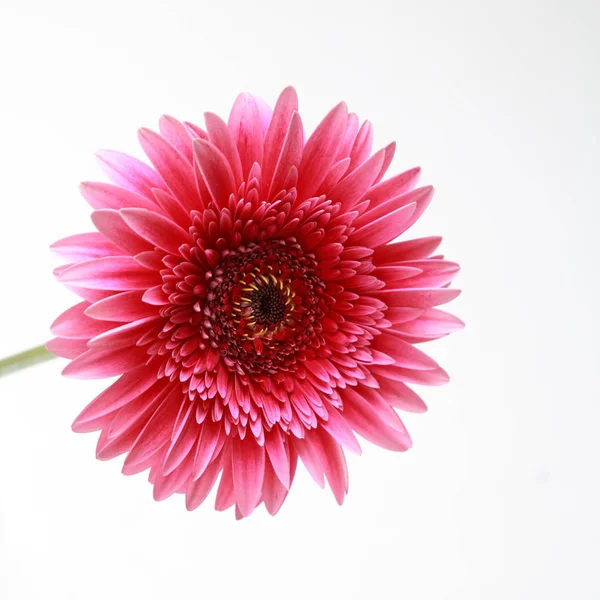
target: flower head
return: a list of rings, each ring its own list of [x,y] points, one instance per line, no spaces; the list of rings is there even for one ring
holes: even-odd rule
[[[227,123],[212,113],[205,114],[206,130],[163,116],[159,134],[142,128],[138,138],[152,166],[124,154],[105,151],[98,156],[112,183],[83,183],[80,191],[93,208],[92,219],[97,231],[61,239],[52,248],[69,262],[56,271],[59,280],[82,298],[53,323],[49,350],[71,360],[63,374],[80,378],[120,377],[85,408],[72,425],[76,432],[100,431],[96,456],[104,460],[126,453],[123,472],[130,475],[149,469],[156,500],[183,492],[189,510],[202,503],[219,478],[215,508],[222,510],[235,505],[237,517],[248,516],[261,501],[275,515],[287,495],[299,458],[319,485],[327,481],[340,505],[349,487],[343,448],[360,453],[355,433],[384,448],[400,452],[411,447],[410,437],[394,409],[421,412],[426,406],[408,384],[441,384],[448,380],[445,372],[414,344],[439,338],[462,326],[458,319],[434,307],[454,299],[459,292],[448,287],[459,266],[432,255],[442,238],[434,237],[395,242],[422,214],[434,193],[431,186],[416,188],[419,168],[382,180],[395,152],[394,143],[371,155],[372,127],[340,104],[332,109],[305,142],[295,90],[286,88],[272,111],[261,101],[245,93],[237,98]]]

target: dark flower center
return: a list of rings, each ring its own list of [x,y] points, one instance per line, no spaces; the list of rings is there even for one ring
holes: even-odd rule
[[[253,290],[250,296],[250,305],[252,308],[252,315],[256,323],[262,325],[277,325],[283,320],[286,310],[286,300],[280,287],[281,281],[279,286],[275,283],[270,283],[262,285]]]
[[[311,354],[322,342],[320,322],[326,311],[325,287],[318,276],[315,257],[304,253],[295,240],[274,240],[241,246],[227,254],[221,264],[211,272],[205,305],[203,311],[207,318],[205,331],[213,348],[218,349],[225,363],[239,374],[256,373],[272,373],[294,370],[296,361]]]

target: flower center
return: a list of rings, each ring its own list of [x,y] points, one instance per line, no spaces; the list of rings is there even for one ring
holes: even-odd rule
[[[272,277],[273,281],[262,285],[255,285],[251,286],[252,291],[249,295],[249,304],[252,310],[252,316],[254,321],[259,325],[278,325],[284,318],[286,311],[286,303],[289,304],[289,300],[284,295],[282,288],[282,282]],[[260,279],[268,279],[264,277]]]
[[[320,321],[325,312],[324,286],[316,274],[316,262],[313,256],[305,254],[295,240],[278,240],[243,246],[226,255],[220,265],[211,273],[204,313],[208,318],[206,333],[213,347],[218,349],[225,363],[239,373],[271,373],[293,369],[299,353],[305,353],[315,342],[316,335],[321,329]]]

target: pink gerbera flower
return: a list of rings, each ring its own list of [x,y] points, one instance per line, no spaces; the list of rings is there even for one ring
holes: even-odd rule
[[[244,93],[237,98],[227,124],[212,112],[205,115],[206,130],[163,116],[159,134],[142,128],[138,138],[153,167],[113,150],[99,153],[100,162],[113,183],[83,183],[80,191],[93,208],[92,220],[98,231],[70,236],[51,248],[70,262],[56,270],[58,279],[83,299],[55,320],[49,350],[71,360],[63,374],[79,378],[120,377],[85,408],[72,425],[77,432],[100,431],[96,456],[104,460],[126,453],[123,472],[129,475],[149,469],[156,500],[183,492],[190,511],[202,503],[221,475],[215,502],[219,511],[235,505],[237,517],[248,516],[262,501],[272,515],[281,507],[294,478],[298,456],[320,487],[326,479],[340,505],[349,487],[343,447],[360,453],[355,433],[388,450],[404,451],[412,442],[395,409],[423,412],[426,405],[407,384],[437,385],[447,381],[446,373],[414,344],[439,338],[462,326],[458,319],[433,307],[454,299],[460,292],[447,288],[459,266],[432,255],[442,238],[433,237],[393,242],[421,216],[434,194],[430,186],[415,189],[420,171],[418,167],[382,181],[396,149],[394,143],[371,155],[372,127],[340,104],[331,110],[305,143],[295,90],[286,88],[272,111],[260,100]]]

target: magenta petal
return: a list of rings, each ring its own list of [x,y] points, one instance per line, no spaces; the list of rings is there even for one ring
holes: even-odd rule
[[[118,322],[129,322],[144,318],[158,315],[158,310],[153,306],[142,301],[143,291],[136,290],[132,291],[118,293],[87,306],[84,311],[87,316],[96,319]]]
[[[151,196],[145,196],[127,189],[112,184],[97,182],[84,182],[80,184],[80,191],[85,200],[95,209],[118,209],[131,207],[146,208],[150,210],[159,210],[159,209]]]
[[[404,206],[414,203],[425,203],[426,206],[431,200],[434,191],[432,186],[427,186],[400,195],[378,204],[368,210],[355,221],[356,228],[381,218]],[[416,219],[408,222],[412,224]],[[408,228],[410,224],[405,227]]]
[[[46,349],[53,354],[59,357],[70,359],[73,359],[83,353],[87,350],[87,345],[86,340],[69,339],[57,337],[50,340],[45,344]]]
[[[303,128],[299,113],[293,113],[281,152],[274,167],[272,180],[268,197],[271,198],[285,188],[286,179],[290,170],[294,166],[298,166],[302,158],[303,136]]]
[[[264,448],[258,445],[254,439],[241,440],[238,436],[232,442],[232,458],[233,480],[235,492],[236,503],[243,516],[249,516],[260,501],[264,474],[265,452]]]
[[[141,128],[138,133],[140,144],[169,189],[184,207],[189,210],[200,209],[200,202],[194,180],[194,171],[189,161],[174,147],[161,136],[149,129]],[[159,188],[164,186],[153,186]]]
[[[397,209],[388,214],[384,215],[373,221],[369,222],[355,230],[351,235],[350,239],[353,245],[371,245],[371,247],[375,247],[383,245],[394,239],[405,231],[413,216],[417,206],[416,202]]]
[[[295,438],[297,439],[293,439],[293,444],[305,467],[315,482],[322,488],[324,488],[325,483],[323,471],[317,452],[314,450],[313,445],[308,443],[303,439]]]
[[[290,483],[290,467],[288,454],[281,434],[279,428],[273,428],[271,432],[265,436],[265,447],[271,465],[279,480],[285,489],[289,489]]]
[[[299,170],[300,177],[299,186],[299,198],[303,199],[311,197],[324,179],[331,166],[336,162],[336,153],[343,140],[344,132],[348,115],[346,104],[342,102],[332,109],[315,130],[306,142]]]
[[[82,302],[68,309],[59,316],[51,325],[50,330],[53,335],[59,336],[65,338],[84,339],[88,340],[89,338],[102,333],[103,333],[119,324],[105,321],[98,321],[91,318],[85,313],[86,309],[91,305],[87,302]]]
[[[267,189],[271,188],[271,184],[276,165],[279,161],[284,142],[288,133],[288,129],[293,115],[298,109],[298,99],[294,88],[290,87],[283,90],[276,103],[270,123],[265,137],[264,148],[264,154],[262,170],[264,184]]]
[[[236,501],[236,497],[233,480],[232,469],[231,450],[230,449],[223,458],[223,469],[215,500],[215,510],[222,511],[227,509],[234,505]]]
[[[374,291],[373,294],[383,301],[389,307],[408,307],[425,309],[444,304],[454,299],[460,295],[460,290],[450,289],[445,288],[439,289],[426,288],[422,289],[417,288],[397,289],[385,288],[385,289]]]
[[[158,214],[142,209],[124,209],[119,212],[124,220],[130,228],[140,236],[154,245],[172,254],[179,254],[179,247],[183,244],[191,241],[187,232],[170,220]]]
[[[443,334],[447,334],[464,328],[464,323],[455,316],[438,309],[431,308],[427,310],[416,320],[399,325],[395,328],[407,333],[432,335]]]
[[[191,164],[193,160],[192,153],[192,141],[188,131],[183,123],[172,117],[167,115],[162,115],[159,121],[159,129],[161,136],[165,139]]]
[[[125,222],[119,211],[108,209],[97,210],[92,213],[92,220],[94,224],[103,234],[124,251],[122,254],[136,255],[147,251],[154,250],[153,246],[136,234]]]
[[[394,176],[377,184],[368,191],[363,198],[371,200],[371,207],[376,207],[381,203],[410,191],[416,186],[420,177],[421,171],[420,167],[416,167],[400,174]]]
[[[393,429],[384,422],[373,408],[369,404],[366,400],[362,399],[354,391],[351,396],[352,390],[347,390],[343,396],[344,410],[344,417],[355,431],[364,438],[369,441],[388,450],[397,451],[406,451],[410,446],[410,441],[400,432]]]
[[[206,498],[212,489],[222,468],[223,460],[223,455],[221,454],[208,465],[202,476],[195,480],[191,480],[188,485],[186,492],[186,508],[190,511],[195,510]]]
[[[154,315],[115,327],[96,336],[88,341],[89,348],[98,348],[113,349],[134,346],[138,340],[158,323],[159,326],[157,332],[163,327],[159,316]]]
[[[195,161],[198,170],[214,202],[219,206],[224,206],[230,195],[235,192],[235,183],[233,174],[225,156],[214,146],[209,142],[202,140],[195,140],[193,144]]]
[[[78,262],[101,257],[115,255],[121,255],[123,251],[99,232],[78,234],[64,238],[54,243],[50,247],[55,253],[69,261]]]
[[[288,492],[288,490],[281,482],[270,463],[266,461],[263,485],[263,497],[265,505],[269,514],[274,515],[278,512],[286,497]],[[289,471],[288,473],[288,480],[289,478]]]
[[[116,376],[141,366],[149,359],[146,350],[142,348],[120,348],[116,349],[90,349],[76,358],[61,371],[63,375],[79,379],[96,379]]]
[[[132,257],[106,257],[104,258],[96,259],[73,265],[68,268],[60,274],[59,278],[61,282],[92,289],[103,289],[117,291],[121,291],[141,289],[146,289],[155,285],[160,281],[159,275],[140,266]]]
[[[385,157],[380,171],[374,182],[375,184],[379,182],[383,177],[387,171],[392,162],[395,155],[396,149],[396,144],[397,143],[393,142],[384,148]]]
[[[349,210],[354,207],[365,192],[369,189],[382,168],[385,155],[385,150],[380,150],[358,168],[342,179],[328,194],[328,198],[341,203],[345,210]]]
[[[226,123],[219,117],[213,113],[207,112],[205,118],[209,140],[223,155],[228,163],[233,175],[236,186],[240,186],[244,179],[240,157],[236,144],[232,136]]]
[[[247,177],[254,163],[261,164],[263,159],[263,150],[264,136],[263,121],[260,108],[255,98],[251,94],[243,93],[238,96],[232,108],[228,122],[228,127],[237,146],[242,165],[243,177]]]
[[[194,462],[192,473],[193,480],[200,478],[214,457],[215,452],[222,430],[222,421],[216,423],[208,419],[203,423],[201,432],[198,437]]]
[[[97,153],[98,158],[101,166],[114,183],[120,186],[138,193],[151,200],[152,198],[152,188],[159,188],[164,189],[164,183],[157,173],[150,167],[141,161],[126,154],[114,151],[104,150]]]
[[[361,453],[361,449],[359,444],[350,427],[343,417],[343,411],[341,414],[334,408],[328,408],[328,416],[327,421],[322,424],[323,428],[339,443],[355,454],[360,455]]]
[[[421,413],[427,411],[427,406],[417,394],[404,383],[387,379],[386,377],[380,376],[378,379],[380,385],[379,392],[390,406],[409,412]]]
[[[373,347],[393,358],[398,366],[410,369],[421,370],[429,370],[438,368],[439,366],[433,359],[413,346],[394,335],[388,333],[384,333],[376,338],[373,343]]]
[[[373,129],[372,125],[369,121],[365,121],[361,126],[356,137],[352,150],[350,154],[351,162],[349,169],[349,173],[358,168],[368,157],[371,151],[373,139]]]
[[[170,440],[173,420],[176,416],[182,402],[183,393],[175,386],[165,398],[148,421],[128,454],[124,464],[124,468],[142,463],[150,457],[154,455],[166,445]],[[183,402],[187,402],[187,399],[183,399]]]
[[[345,457],[341,446],[327,433],[321,430],[316,432],[306,440],[308,444],[312,444],[319,458],[320,463],[337,502],[341,505],[348,490],[348,475]]]
[[[382,246],[375,249],[374,258],[375,263],[381,265],[388,265],[400,263],[400,262],[425,258],[431,255],[441,243],[442,238],[438,236],[433,236],[429,237],[394,243]]]

